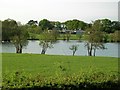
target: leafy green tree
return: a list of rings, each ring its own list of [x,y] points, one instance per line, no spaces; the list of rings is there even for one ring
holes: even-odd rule
[[[29,34],[33,33],[34,34],[38,34],[42,33],[42,28],[40,26],[36,26],[32,27],[33,26],[27,26],[27,29],[26,29],[29,33]]]
[[[71,32],[67,31],[63,34],[62,33],[63,40],[65,40],[69,41],[71,36]]]
[[[23,46],[26,46],[28,43],[27,38],[28,40],[29,35],[25,27],[23,26],[19,26],[16,30],[14,34],[11,38],[12,43],[13,43],[16,48],[16,53],[22,53]]]
[[[82,34],[78,34],[76,35],[79,41],[80,42],[82,38]]]
[[[71,26],[72,28],[70,29],[74,30],[78,30],[80,27],[79,28],[79,23],[80,21],[75,19],[71,21]]]
[[[74,20],[69,20],[65,22],[66,28],[69,30],[76,30],[83,29],[84,30],[87,26],[87,24],[82,21],[76,20],[78,19],[72,19]]]
[[[71,34],[70,32],[66,32],[65,37],[66,35],[66,40],[69,41],[70,40]]]
[[[7,19],[3,21],[2,24],[2,40],[5,41],[10,41],[11,36],[13,36],[13,35],[16,30],[18,26],[16,21],[12,19]]]
[[[85,33],[86,37],[85,47],[87,47],[89,57],[90,56],[92,56],[93,54],[93,49],[94,51],[94,56],[95,56],[96,50],[97,49],[105,49],[104,44],[102,43],[104,39],[104,34],[105,33],[101,32],[101,26],[100,21],[95,21],[92,26],[93,27],[88,28]]]
[[[112,28],[112,24],[111,20],[107,19],[104,19],[100,20],[100,21],[102,25],[102,31],[108,33],[112,33],[113,32],[111,26]]]
[[[54,27],[50,21],[46,19],[44,19],[40,21],[39,24],[39,25],[42,29],[43,30],[47,30],[45,29],[49,30],[50,28],[50,30],[54,28]]]
[[[72,20],[69,20],[65,22],[66,29],[70,30],[74,30],[73,27],[73,25]]]
[[[58,38],[59,36],[60,38],[60,35],[58,31],[56,30],[51,30],[51,37],[54,42],[56,42]]]
[[[79,29],[85,30],[89,25],[86,23],[82,21],[80,21],[79,24]]]
[[[119,31],[120,31],[120,22],[118,21],[113,21],[112,24],[112,32]]]
[[[29,20],[27,24],[31,26],[37,26],[38,22],[33,20],[30,20],[30,22]]]
[[[73,51],[73,57],[78,49],[78,45],[72,45],[69,49]]]
[[[118,21],[112,21],[108,19],[99,19],[94,22],[101,22],[98,24],[101,24],[101,31],[109,34],[112,33],[113,33],[117,30],[120,30],[120,22]]]
[[[93,51],[93,56],[97,55],[96,54],[96,50],[99,49],[106,49],[103,43],[101,42],[97,43],[93,43],[93,49],[94,53]]]
[[[38,27],[38,22],[33,20],[31,20],[29,21],[28,22],[26,25],[27,27],[27,31],[31,34],[32,33],[36,34],[40,34],[42,31],[42,29],[39,25]]]
[[[42,35],[40,39],[40,41],[39,45],[43,47],[42,48],[41,54],[45,54],[48,48],[52,48],[53,46],[53,42],[54,44],[56,40],[55,39],[54,37],[53,39],[53,35],[52,31],[45,30],[41,35]]]
[[[115,31],[115,32],[111,34],[111,37],[112,41],[116,42],[120,42],[120,38],[119,34],[120,36],[120,31],[118,30],[119,31]]]
[[[53,26],[53,30],[62,30],[62,23],[58,21],[51,21],[51,23],[54,27]]]

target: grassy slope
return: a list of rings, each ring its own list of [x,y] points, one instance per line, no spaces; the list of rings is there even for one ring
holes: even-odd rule
[[[28,73],[32,73],[30,74],[34,75],[38,73],[44,76],[48,76],[55,75],[55,73],[57,73],[62,70],[63,71],[65,71],[65,74],[71,74],[80,72],[81,70],[84,71],[94,70],[97,69],[97,70],[105,72],[109,74],[109,72],[113,72],[118,70],[118,60],[117,58],[107,57],[94,57],[76,56],[60,56],[48,55],[26,54],[2,54],[2,65],[3,73],[6,72],[22,71],[23,70]]]
[[[30,33],[30,36],[34,36],[34,39],[40,39],[41,37],[41,35],[37,34]],[[71,40],[79,40],[79,39],[76,34],[71,34],[70,39]],[[61,33],[59,38],[58,36],[58,40],[63,40],[63,35]]]
[[[71,34],[70,39],[71,40],[79,40],[79,38],[77,34]],[[36,34],[30,33],[30,36],[34,36],[33,40],[34,39],[40,39],[41,37],[41,35],[40,34]],[[63,34],[60,34],[60,37],[58,37],[58,40],[63,40],[64,38],[63,39]],[[107,34],[108,38],[107,39],[108,42],[111,42],[111,38],[109,34]],[[81,39],[81,40],[85,40],[85,37],[87,36],[83,35]]]

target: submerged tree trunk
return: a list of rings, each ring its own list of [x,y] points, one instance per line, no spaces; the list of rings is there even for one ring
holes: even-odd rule
[[[73,56],[74,56],[76,51],[73,51]]]
[[[41,52],[41,54],[45,54],[46,52],[46,48],[43,48]]]
[[[22,45],[20,44],[19,54],[20,53],[22,53]]]
[[[92,51],[90,49],[89,54],[89,56],[92,56]]]
[[[43,48],[41,54],[45,54],[45,50]]]
[[[95,56],[96,52],[96,49],[94,49],[94,51],[93,55]]]
[[[17,45],[16,49],[16,53],[19,53],[19,47]]]
[[[93,44],[91,42],[90,47],[90,53],[89,51],[90,54],[88,55],[92,56],[92,54]]]
[[[22,45],[18,45],[20,46],[16,46],[16,53],[22,53]]]
[[[89,57],[89,51],[90,47],[89,49],[89,43],[87,43],[86,47],[87,46],[88,55]]]
[[[87,43],[87,44],[88,56],[92,56],[92,46],[93,48],[92,43]]]
[[[20,48],[19,51],[19,53],[22,53],[22,48]]]

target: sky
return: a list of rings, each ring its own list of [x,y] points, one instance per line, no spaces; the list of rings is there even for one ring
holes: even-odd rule
[[[30,20],[35,20],[39,21],[43,19],[47,19],[51,21],[58,21],[63,22],[67,20],[77,19],[80,20],[84,21],[88,23],[89,23],[92,21],[99,19],[107,18],[113,21],[116,20],[118,20],[118,1],[120,0],[0,0],[0,20],[4,20],[9,18],[14,20],[19,21],[24,24],[28,22]]]

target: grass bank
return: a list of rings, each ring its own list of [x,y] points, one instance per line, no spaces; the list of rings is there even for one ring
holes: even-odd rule
[[[81,56],[70,56],[54,55],[48,55],[32,54],[9,54],[5,53],[7,54],[2,54],[2,66],[3,72],[11,72],[23,70],[26,72],[34,74],[41,73],[43,75],[54,75],[55,71],[61,66],[61,68],[65,68],[67,73],[70,74],[79,72],[81,70],[86,71],[92,68],[93,69],[99,69],[100,71],[107,72],[116,72],[118,69],[118,58],[110,57],[97,57]]]
[[[103,89],[104,88],[108,88],[110,89],[114,87],[118,87],[118,82],[117,84],[118,79],[117,75],[118,69],[118,58],[108,57],[98,57],[78,56],[68,56],[54,55],[50,55],[30,54],[15,54],[3,53],[2,56],[2,60],[3,80],[3,87],[4,89],[15,88],[19,89],[24,88],[33,88],[31,89],[39,88],[53,90],[69,90],[88,90],[87,88],[91,89],[92,90],[94,88],[98,89],[99,88]]]
[[[41,38],[41,34],[37,34],[29,33],[30,37],[29,39],[35,40],[39,40]],[[71,34],[69,39],[72,40],[79,40],[79,39],[78,35],[74,34]],[[56,39],[60,40],[64,40],[64,34],[60,34],[60,36]],[[81,38],[82,40],[84,39],[82,38]]]

